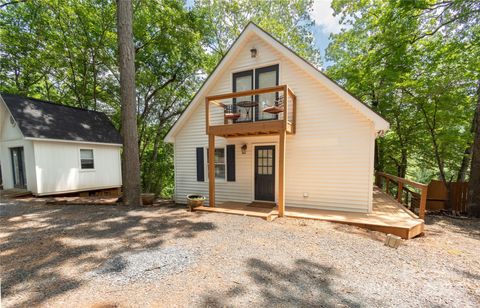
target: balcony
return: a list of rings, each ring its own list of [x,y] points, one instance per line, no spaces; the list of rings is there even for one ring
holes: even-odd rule
[[[296,97],[292,90],[286,85],[280,85],[280,86],[216,95],[206,97],[206,131],[208,135],[220,136],[226,138],[244,136],[279,135],[284,132],[287,134],[294,134],[296,122]]]

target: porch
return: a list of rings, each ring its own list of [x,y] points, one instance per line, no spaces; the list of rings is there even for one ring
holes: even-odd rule
[[[208,149],[215,149],[215,137],[227,138],[253,136],[276,136],[278,143],[278,152],[275,148],[266,150],[260,156],[263,165],[258,165],[259,169],[254,170],[262,170],[258,175],[263,177],[276,187],[278,204],[275,216],[270,213],[271,209],[267,212],[264,208],[261,212],[257,210],[249,211],[246,204],[224,204],[223,211],[232,213],[249,212],[251,216],[268,215],[263,218],[284,216],[285,206],[285,166],[286,138],[287,134],[295,134],[296,126],[297,99],[292,89],[285,85],[276,86],[209,96],[205,97],[205,108],[206,132],[208,136]],[[205,210],[213,210],[217,205],[215,198],[215,180],[208,180],[209,188],[209,207]],[[215,179],[215,164],[208,164],[208,179]],[[262,198],[258,200],[274,200],[275,187],[269,187],[269,192],[273,195],[266,198]],[[208,151],[208,161],[215,161],[215,151]],[[278,161],[274,158],[278,156]]]
[[[361,213],[326,210],[312,209],[292,207],[285,207],[284,216],[294,218],[321,220],[352,225],[376,231],[394,234],[406,239],[410,239],[421,234],[424,229],[424,221],[405,207],[392,197],[378,188],[374,186],[373,197],[373,209],[372,213]],[[272,204],[272,208],[255,204],[235,202],[226,202],[222,203],[217,203],[215,207],[203,206],[194,209],[198,211],[213,212],[258,217],[270,221],[279,216],[278,207]]]

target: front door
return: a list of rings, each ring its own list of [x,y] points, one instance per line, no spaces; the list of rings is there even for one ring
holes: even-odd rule
[[[264,201],[275,201],[275,146],[256,146],[255,149],[255,200]]]
[[[14,185],[15,188],[26,188],[25,166],[24,163],[24,151],[23,147],[17,147],[15,148],[11,148],[11,153],[12,165]]]

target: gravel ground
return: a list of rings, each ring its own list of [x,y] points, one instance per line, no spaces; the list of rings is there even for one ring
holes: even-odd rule
[[[111,206],[58,206],[17,202],[5,202],[0,205],[0,247],[3,307],[39,306],[52,307],[175,307],[273,306],[370,307],[480,307],[480,221],[434,216],[427,218],[426,236],[403,242],[399,249],[392,249],[382,245],[385,235],[353,227],[317,221],[290,219],[278,219],[270,223],[257,218],[211,213],[190,213],[180,206],[134,209]]]
[[[147,282],[157,281],[165,278],[173,274],[181,272],[193,264],[199,251],[186,248],[178,247],[170,247],[162,249],[152,249],[136,252],[127,252],[109,259],[104,262],[101,266],[90,273],[91,277],[99,279],[101,283],[106,283],[114,285],[125,285],[136,281]]]

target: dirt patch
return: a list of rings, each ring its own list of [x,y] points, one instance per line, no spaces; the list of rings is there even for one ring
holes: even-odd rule
[[[187,212],[184,207],[174,206],[135,209],[110,206],[52,205],[10,202],[0,205],[0,247],[2,287],[2,304],[6,307],[31,306],[68,307],[195,306],[335,306],[370,307],[429,306],[478,307],[480,303],[480,249],[479,220],[456,220],[452,218],[432,216],[427,219],[426,233],[424,237],[406,241],[396,250],[383,246],[384,234],[350,226],[310,220],[280,219],[270,222],[258,218],[212,213]]]

